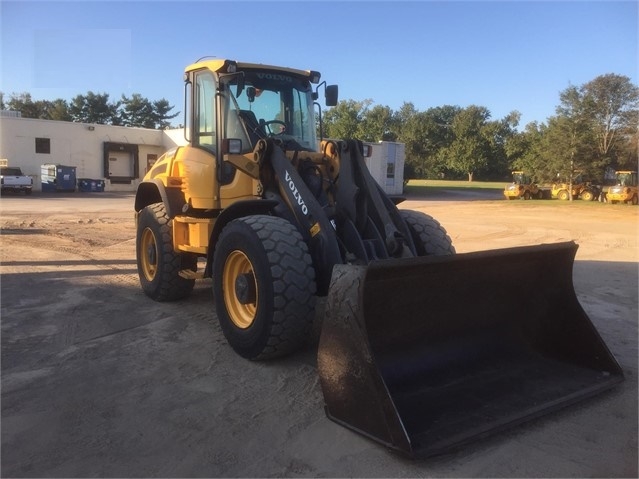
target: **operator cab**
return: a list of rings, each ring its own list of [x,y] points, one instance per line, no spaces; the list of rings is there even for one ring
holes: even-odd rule
[[[246,69],[242,78],[236,77],[229,82],[228,95],[226,105],[227,124],[229,128],[225,138],[242,138],[243,152],[251,151],[259,140],[272,137],[292,146],[285,149],[306,150],[313,151],[317,149],[317,142],[313,101],[313,91],[309,79],[280,72]],[[244,88],[236,88],[239,81],[244,83]]]
[[[318,151],[316,128],[315,101],[318,97],[317,89],[313,90],[313,84],[318,84],[321,75],[317,72],[277,67],[258,64],[240,63],[227,60],[212,60],[199,62],[187,68],[185,79],[187,83],[187,118],[190,132],[187,140],[194,145],[208,150],[217,155],[219,147],[225,139],[241,140],[240,154],[253,151],[259,139],[276,138],[286,150]],[[325,86],[326,104],[333,107],[337,102],[337,86]]]
[[[616,173],[616,177],[617,185],[621,186],[632,187],[637,187],[637,172],[624,171],[620,171]]]

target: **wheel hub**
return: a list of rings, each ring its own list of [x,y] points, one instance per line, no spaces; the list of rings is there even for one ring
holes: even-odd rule
[[[156,259],[157,261],[156,254],[156,249],[153,244],[149,244],[147,247],[147,256],[148,264],[156,264]]]
[[[240,303],[245,305],[255,303],[256,299],[255,280],[254,275],[251,272],[238,275],[235,281],[235,293],[237,298]]]

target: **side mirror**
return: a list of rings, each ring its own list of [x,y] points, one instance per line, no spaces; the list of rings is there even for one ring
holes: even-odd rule
[[[245,85],[244,76],[244,72],[239,72],[238,81],[237,80],[236,98],[240,98],[239,97],[244,89]]]
[[[328,85],[325,89],[325,94],[326,106],[336,106],[338,101],[338,86],[336,85]]]
[[[242,148],[242,143],[241,139],[225,138],[222,143],[222,154],[224,155],[228,154],[237,155],[241,154]]]
[[[247,95],[249,103],[253,103],[255,99],[256,93],[256,89],[253,87],[251,86],[246,88]]]

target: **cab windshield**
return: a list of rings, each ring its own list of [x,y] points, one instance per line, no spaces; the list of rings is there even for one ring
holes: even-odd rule
[[[306,79],[291,75],[285,72],[262,70],[244,70],[243,88],[237,89],[238,77],[231,80],[230,87],[225,91],[228,95],[225,107],[226,118],[224,124],[228,127],[224,135],[228,138],[238,138],[242,140],[243,152],[251,151],[259,139],[271,137],[280,141],[287,150],[317,150],[311,83]]]
[[[636,186],[636,181],[633,174],[631,173],[618,173],[617,176],[617,185],[624,186]]]
[[[518,184],[528,184],[529,182],[527,176],[526,176],[522,173],[514,173],[513,176],[513,183]]]

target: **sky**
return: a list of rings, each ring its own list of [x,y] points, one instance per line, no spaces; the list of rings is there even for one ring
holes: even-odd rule
[[[560,103],[559,93],[570,86],[581,86],[602,74],[613,73],[627,76],[638,85],[638,1],[389,1],[220,1],[210,0],[188,1],[151,0],[141,1],[0,1],[0,91],[6,95],[29,92],[34,100],[66,99],[89,92],[108,93],[111,101],[137,93],[153,101],[167,98],[175,113],[183,110],[183,68],[202,57],[207,56],[320,71],[327,84],[339,84],[340,100],[372,101],[372,105],[388,106],[396,112],[405,103],[412,103],[418,111],[445,105],[487,107],[494,119],[501,119],[515,109],[521,113],[520,128],[532,121],[546,122]],[[173,122],[181,123],[181,114]]]

